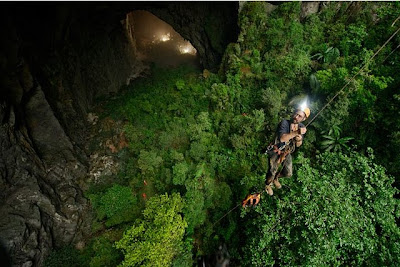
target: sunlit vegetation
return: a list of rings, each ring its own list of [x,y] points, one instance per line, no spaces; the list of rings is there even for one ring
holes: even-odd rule
[[[143,213],[143,220],[137,223],[131,228],[126,231],[122,239],[116,243],[116,247],[120,249],[124,252],[124,260],[121,266],[169,266],[175,257],[179,257],[180,254],[188,249],[183,241],[184,234],[187,224],[180,214],[184,206],[184,203],[179,194],[173,194],[170,198],[167,194],[152,197],[146,204],[146,208]]]
[[[272,197],[263,196],[259,205],[253,209],[232,212],[217,224],[213,224],[239,202],[246,194],[263,187],[268,160],[263,151],[274,138],[276,123],[290,115],[289,100],[300,94],[308,94],[314,114],[357,72],[364,63],[400,25],[390,26],[400,14],[400,2],[362,3],[359,10],[352,9],[349,2],[326,2],[321,11],[300,21],[300,2],[281,3],[269,16],[263,2],[248,2],[243,8],[238,21],[241,31],[237,42],[227,47],[218,75],[206,70],[200,73],[187,67],[167,70],[153,67],[151,77],[136,80],[120,97],[108,103],[107,115],[127,122],[125,130],[129,142],[128,157],[115,181],[89,193],[98,224],[104,224],[107,231],[79,255],[94,266],[192,266],[196,257],[214,253],[220,244],[227,243],[232,263],[243,266],[297,265],[318,266],[342,265],[395,266],[400,260],[400,232],[396,221],[400,214],[396,185],[400,180],[400,97],[398,89],[400,84],[400,52],[389,53],[400,43],[400,36],[396,36],[387,46],[309,128],[304,144],[294,157],[294,176],[289,179],[282,179],[283,188]],[[103,254],[93,246],[101,247],[107,252]]]

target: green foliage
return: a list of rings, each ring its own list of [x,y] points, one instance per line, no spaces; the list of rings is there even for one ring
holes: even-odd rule
[[[96,194],[88,195],[91,201],[93,206],[97,213],[97,219],[101,220],[106,219],[105,225],[109,227],[120,224],[124,222],[128,222],[133,220],[137,212],[137,201],[132,194],[130,187],[121,186],[116,184],[111,187],[103,194]]]
[[[187,174],[189,170],[189,166],[187,163],[183,162],[179,163],[177,163],[177,164],[173,166],[173,183],[176,185],[183,185],[187,177]]]
[[[184,205],[182,199],[179,194],[173,194],[170,196],[167,194],[152,197],[146,204],[146,208],[143,212],[144,219],[136,222],[134,226],[126,231],[122,239],[116,243],[116,247],[122,250],[124,255],[124,260],[120,266],[170,266],[173,260],[183,249],[183,238],[187,224],[180,214]]]
[[[399,175],[400,123],[398,87],[400,82],[400,58],[396,52],[389,54],[398,44],[398,36],[377,56],[319,116],[308,129],[304,143],[300,149],[310,160],[300,155],[294,158],[294,179],[283,180],[284,188],[276,191],[274,198],[263,198],[260,206],[243,218],[233,211],[216,225],[213,224],[250,191],[262,189],[269,158],[261,153],[268,143],[274,139],[277,124],[281,119],[289,116],[292,108],[287,106],[289,100],[299,95],[310,94],[312,114],[317,113],[359,70],[362,65],[395,30],[391,25],[400,13],[397,3],[359,3],[334,2],[324,3],[319,12],[300,19],[301,2],[289,2],[281,4],[273,11],[266,2],[246,2],[239,15],[240,32],[237,43],[230,44],[224,54],[218,75],[205,71],[201,74],[186,67],[167,70],[154,68],[150,79],[137,79],[127,90],[124,95],[110,102],[108,111],[112,117],[127,120],[126,135],[129,141],[129,160],[123,164],[122,183],[139,197],[143,194],[159,203],[173,201],[164,194],[179,193],[185,205],[173,208],[175,215],[154,206],[147,206],[146,211],[152,210],[154,214],[145,213],[118,243],[125,256],[125,265],[158,265],[190,266],[193,252],[196,256],[211,254],[222,242],[229,244],[229,252],[238,265],[254,266],[279,265],[394,265],[398,259],[398,232],[394,221],[397,217],[397,202],[393,197],[392,179],[375,161],[385,166],[398,179]],[[101,200],[105,190],[94,194],[92,201],[96,209],[101,209],[99,220],[106,220],[106,227],[111,227],[105,207],[112,197]],[[221,40],[211,14],[205,22],[205,29],[214,48],[220,49]],[[373,147],[377,156],[375,160],[356,153],[345,155],[350,139],[354,150],[365,153],[367,145]],[[179,223],[179,235],[162,232],[162,227],[173,229],[171,220]],[[175,249],[160,246],[159,234],[176,245]],[[115,262],[116,258],[106,256],[101,259],[92,254],[93,262]],[[315,158],[320,146],[328,152]],[[104,244],[105,255],[110,255],[109,244]],[[138,208],[146,201],[135,200]],[[109,216],[123,217],[116,211]],[[377,14],[379,20],[375,20],[370,14]]]
[[[279,116],[280,111],[284,108],[282,106],[282,102],[286,97],[286,93],[276,89],[274,91],[271,87],[262,90],[262,103],[264,104],[267,118],[271,125],[276,125],[280,119]]]
[[[64,267],[70,266],[77,267],[88,266],[92,267],[103,266],[117,266],[121,262],[122,258],[121,254],[114,246],[115,239],[110,238],[110,232],[102,236],[94,238],[83,250],[78,250],[70,246],[64,247],[56,251],[52,251],[48,258],[44,261],[44,266],[49,267],[53,267],[60,266]]]
[[[103,266],[117,266],[121,262],[122,258],[121,254],[114,246],[113,241],[103,236],[95,239],[87,250],[85,254],[90,254],[90,260],[88,266],[92,267]]]
[[[316,74],[311,74],[310,77],[310,86],[313,91],[318,91],[320,87],[320,84],[316,76],[314,75]]]
[[[135,86],[135,91],[129,93],[114,103],[113,116],[125,116],[129,121],[126,130],[130,145],[131,157],[127,163],[125,176],[134,191],[149,197],[166,192],[180,192],[188,206],[183,209],[183,213],[188,224],[187,234],[192,236],[201,225],[208,231],[205,238],[212,239],[210,231],[212,222],[207,213],[214,215],[211,211],[218,210],[218,215],[230,206],[232,199],[232,192],[226,181],[226,172],[229,168],[229,157],[225,154],[226,150],[221,142],[229,144],[230,127],[226,128],[227,122],[231,117],[231,113],[217,113],[219,104],[224,111],[226,102],[220,100],[226,96],[230,101],[239,97],[235,91],[222,90],[231,88],[227,86],[217,87],[223,84],[211,74],[205,79],[198,79],[199,75],[182,74],[182,70],[178,69],[169,71],[159,70],[155,74],[158,79],[138,82]],[[263,113],[255,112],[255,117],[258,122],[248,126],[248,132],[253,134],[256,126],[256,133],[260,133],[263,129]],[[157,112],[157,116],[149,113],[140,106],[144,103],[137,99],[143,99],[149,102],[153,112]],[[214,249],[210,242],[205,242],[204,246],[199,247],[198,253]],[[187,261],[187,256],[176,260],[175,265]],[[208,105],[213,101],[217,104],[214,110],[210,110]],[[238,80],[232,78],[232,86],[238,85]],[[181,255],[192,255],[190,249]],[[228,102],[226,108],[232,110],[233,106]],[[225,126],[220,127],[218,121]]]
[[[154,174],[161,165],[163,161],[161,157],[155,152],[154,151],[148,152],[144,150],[141,150],[140,153],[138,160],[138,167],[141,171],[141,173],[145,176],[150,175],[154,175]]]
[[[178,90],[182,90],[185,86],[185,81],[181,80],[178,80],[176,83],[176,87]]]
[[[349,141],[355,139],[351,137],[342,137],[340,136],[341,132],[341,129],[337,126],[335,125],[334,124],[330,130],[326,132],[322,132],[325,134],[321,136],[325,139],[321,142],[321,147],[324,151],[328,151],[337,152],[350,149],[348,145],[347,144]]]
[[[396,220],[399,216],[399,201],[393,197],[397,190],[392,187],[393,178],[387,175],[384,168],[374,163],[372,155],[368,157],[355,153],[348,155],[337,153],[324,153],[318,157],[316,162],[312,164],[309,160],[302,159],[303,164],[299,169],[296,176],[284,182],[284,187],[291,188],[286,190],[284,194],[266,200],[255,210],[259,215],[254,219],[253,226],[246,229],[249,240],[243,251],[246,265],[263,266],[276,264],[287,265],[325,266],[330,265],[376,265],[394,266],[400,259],[400,230],[396,224]]]
[[[333,69],[321,70],[317,71],[315,75],[317,79],[319,82],[320,86],[315,87],[315,89],[314,93],[331,93],[331,94],[335,93],[341,89],[345,84],[345,79],[349,76],[348,71],[346,68],[339,68],[332,70]]]
[[[80,252],[72,247],[68,246],[55,251],[52,251],[50,255],[46,259],[43,265],[46,267],[78,267],[85,266],[85,262],[81,256]]]
[[[362,49],[362,44],[367,36],[366,27],[365,25],[358,25],[352,24],[347,27],[344,33],[344,37],[340,43],[340,50],[344,52],[342,53],[346,56],[350,56],[351,54],[355,54],[359,53]],[[352,56],[352,58],[356,58],[354,57]]]
[[[328,63],[328,64],[332,63],[337,60],[337,59],[340,55],[340,53],[338,49],[333,47],[327,47],[326,43],[325,45],[324,43],[323,51],[312,56],[311,58],[315,58],[314,57],[318,60],[320,60],[324,63]]]

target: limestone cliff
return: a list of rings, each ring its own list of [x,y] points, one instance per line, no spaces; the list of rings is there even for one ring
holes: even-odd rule
[[[138,3],[37,3],[0,3],[0,91],[0,253],[2,266],[41,266],[50,250],[81,241],[84,233],[89,231],[90,218],[86,217],[89,205],[76,181],[86,176],[88,171],[87,155],[83,151],[86,138],[86,121],[87,113],[97,97],[114,93],[132,77],[136,64],[134,38],[134,30],[125,23],[126,14],[137,9],[147,10],[169,23],[184,37],[190,40],[199,52],[204,67],[217,68],[227,42],[235,41],[237,9],[237,3],[222,4],[202,3]]]

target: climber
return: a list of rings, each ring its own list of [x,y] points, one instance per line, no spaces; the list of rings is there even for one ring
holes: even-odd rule
[[[292,177],[292,160],[291,153],[294,152],[295,148],[302,145],[304,135],[307,131],[305,126],[301,123],[309,117],[310,113],[310,109],[303,104],[302,107],[297,109],[293,114],[291,120],[282,120],[278,126],[277,131],[277,135],[275,140],[275,144],[269,153],[270,157],[270,164],[269,169],[266,175],[265,185],[265,191],[271,196],[273,195],[272,182],[277,190],[282,187],[279,181],[279,178],[284,177]],[[283,169],[278,174],[278,169],[281,163],[283,163]]]

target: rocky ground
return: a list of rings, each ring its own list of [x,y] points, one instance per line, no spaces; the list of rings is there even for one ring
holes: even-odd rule
[[[103,111],[101,104],[95,108],[93,112],[88,113],[87,119],[90,125],[85,148],[86,153],[89,157],[89,169],[85,180],[80,180],[80,185],[83,190],[87,190],[91,184],[102,184],[104,179],[117,175],[120,165],[121,151],[128,147],[128,142],[125,136],[124,129],[125,122],[120,120],[114,120],[110,117],[101,118],[101,114]]]

